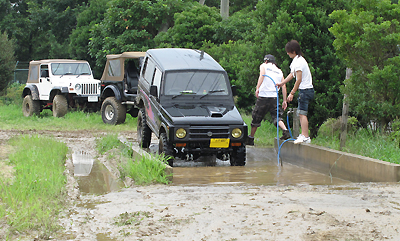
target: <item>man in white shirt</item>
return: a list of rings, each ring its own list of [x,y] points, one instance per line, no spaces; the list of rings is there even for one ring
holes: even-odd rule
[[[275,85],[279,87],[282,86],[294,78],[296,78],[295,84],[292,90],[287,97],[287,101],[291,102],[296,91],[299,89],[298,106],[298,113],[300,121],[301,127],[301,133],[298,138],[294,142],[294,144],[307,143],[311,143],[311,140],[309,136],[308,120],[307,116],[308,112],[308,106],[310,101],[314,99],[314,91],[312,81],[312,76],[307,62],[302,55],[301,49],[299,43],[295,40],[291,40],[286,44],[285,49],[289,57],[293,59],[290,68],[290,74],[280,83]]]
[[[279,139],[285,140],[290,138],[290,134],[282,120],[282,109],[279,105],[279,120],[277,120],[277,114],[276,116],[277,106],[277,94],[275,84],[280,83],[284,80],[282,71],[277,67],[274,55],[267,54],[264,58],[264,62],[260,66],[260,72],[255,94],[257,98],[256,104],[253,110],[252,115],[251,131],[246,143],[248,145],[254,145],[254,136],[258,127],[259,127],[267,112],[270,113],[272,118],[275,125],[277,121],[279,126],[283,131],[283,136]],[[282,105],[283,109],[287,109],[286,94],[286,85],[282,85],[283,102]]]

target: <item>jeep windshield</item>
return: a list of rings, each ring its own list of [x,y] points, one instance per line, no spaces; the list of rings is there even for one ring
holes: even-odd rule
[[[229,94],[226,76],[224,72],[197,71],[182,71],[180,72],[167,72],[165,76],[164,93],[166,95],[172,95],[174,99],[179,96],[191,95],[195,95],[200,96],[200,98],[211,95],[220,95],[226,96]]]
[[[62,75],[60,76],[67,75],[90,75],[91,73],[90,66],[86,63],[52,63],[51,66],[52,74],[55,75]]]

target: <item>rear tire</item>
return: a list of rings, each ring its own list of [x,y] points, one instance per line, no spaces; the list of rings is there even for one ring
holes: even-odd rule
[[[63,95],[56,95],[53,100],[53,106],[52,108],[54,117],[64,117],[68,110],[68,103],[66,97]]]
[[[115,97],[107,97],[103,102],[101,108],[102,119],[105,124],[108,124],[115,125],[124,123],[126,118],[126,106],[122,105],[120,101],[117,101]]]
[[[137,140],[139,144],[139,146],[143,148],[147,148],[150,146],[151,140],[151,134],[152,132],[150,128],[148,127],[146,118],[145,111],[144,109],[140,109],[139,114],[138,112],[137,133]]]
[[[230,162],[231,166],[245,166],[246,162],[246,149],[244,146],[240,146],[242,147],[235,148],[230,156]]]
[[[22,107],[22,111],[24,116],[27,117],[31,116],[36,115],[38,116],[40,113],[40,101],[32,99],[32,95],[28,95],[24,97]]]
[[[172,167],[173,167],[173,163],[175,158],[174,158],[173,154],[173,150],[172,146],[168,144],[168,141],[166,133],[162,133],[160,134],[159,143],[159,152],[157,153],[161,154],[164,153],[165,157],[168,158],[168,164]]]

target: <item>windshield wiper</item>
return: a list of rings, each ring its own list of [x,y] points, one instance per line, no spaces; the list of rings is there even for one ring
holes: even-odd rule
[[[91,73],[80,73],[79,76],[78,74],[76,78],[80,77],[82,75],[89,75]]]
[[[190,94],[195,94],[197,93],[190,90],[191,91],[184,90],[186,91],[180,91],[180,94],[175,94],[177,95],[172,96],[172,99],[177,98],[175,97],[180,96]]]
[[[223,89],[219,89],[217,90],[212,90],[200,97],[200,99],[201,99],[206,96],[213,93],[220,92],[224,92],[227,90]]]
[[[63,74],[59,77],[61,78],[65,75],[73,75],[73,73],[69,72]]]

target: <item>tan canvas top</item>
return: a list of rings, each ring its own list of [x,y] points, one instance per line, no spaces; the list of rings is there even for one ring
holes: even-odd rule
[[[88,62],[84,60],[80,60],[62,59],[43,59],[45,60],[40,60],[34,61],[36,60],[30,61],[30,65],[38,65],[42,64],[57,63],[86,63]]]
[[[144,57],[146,53],[147,52],[125,52],[121,54],[113,54],[107,55],[107,59],[111,59],[124,58],[135,58]]]

